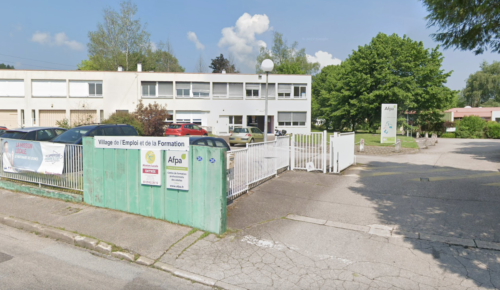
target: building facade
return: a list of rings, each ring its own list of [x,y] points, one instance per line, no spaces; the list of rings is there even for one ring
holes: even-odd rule
[[[452,122],[460,120],[464,117],[469,116],[476,116],[480,117],[486,121],[493,121],[500,122],[500,107],[488,107],[480,108],[474,107],[476,108],[470,107],[463,108],[454,108],[444,111],[444,120]]]
[[[116,112],[123,111],[133,112],[141,100],[145,105],[155,102],[166,106],[171,116],[166,122],[185,123],[195,123],[207,128],[215,134],[228,134],[235,127],[256,126],[264,131],[266,76],[257,74],[216,74],[101,71],[49,71],[27,70],[0,70],[0,124],[12,128],[38,126],[55,126],[57,121],[66,120],[73,125],[87,123],[98,123]],[[311,75],[278,75],[270,74],[269,78],[268,117],[268,131],[273,133],[275,127],[294,133],[310,133],[311,123]]]

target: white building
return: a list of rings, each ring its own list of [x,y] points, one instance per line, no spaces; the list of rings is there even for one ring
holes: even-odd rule
[[[87,122],[98,123],[113,113],[119,111],[133,112],[141,99],[145,105],[155,102],[166,105],[171,115],[168,122],[192,122],[211,128],[215,134],[227,134],[232,127],[247,126],[257,126],[264,130],[265,86],[265,75],[253,74],[222,74],[172,73],[109,71],[49,71],[27,70],[0,70],[0,126],[11,128],[37,126],[56,126],[56,121],[66,118],[72,123]],[[294,133],[309,133],[311,115],[311,75],[279,75],[269,74],[268,130],[273,133],[275,127]]]

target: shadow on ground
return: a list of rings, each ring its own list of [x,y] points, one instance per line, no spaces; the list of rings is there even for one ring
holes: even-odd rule
[[[460,148],[452,152],[453,153],[472,155],[475,159],[487,161],[500,163],[500,140],[487,140],[489,141],[479,142],[478,141],[461,144],[463,147]]]
[[[248,229],[270,221],[280,219],[291,213],[315,218],[360,225],[383,224],[396,226],[407,231],[500,243],[500,172],[465,170],[449,167],[436,167],[429,165],[419,165],[385,162],[371,162],[362,170],[348,170],[341,176],[302,172],[288,172],[260,186],[228,207],[228,227],[235,229]],[[500,267],[498,251],[494,251],[460,247],[439,243],[429,243],[424,247],[421,240],[407,239],[406,242],[413,244],[413,249],[432,256],[444,270],[475,280],[476,286],[493,288],[500,286]],[[474,146],[485,146],[484,157],[489,159],[497,145],[473,143]],[[464,148],[463,154],[471,154],[477,152],[477,148],[470,153]]]

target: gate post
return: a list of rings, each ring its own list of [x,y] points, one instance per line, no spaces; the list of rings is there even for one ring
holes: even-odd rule
[[[290,149],[291,147],[291,155],[290,162],[289,166],[290,170],[294,170],[295,158],[295,147],[294,136],[292,132],[290,135],[290,140],[291,144]]]
[[[327,147],[327,132],[328,131],[324,130],[323,135],[323,145],[322,143],[323,147],[323,157],[322,155],[323,163],[323,172],[325,175],[326,171],[326,156],[328,151],[326,145]]]

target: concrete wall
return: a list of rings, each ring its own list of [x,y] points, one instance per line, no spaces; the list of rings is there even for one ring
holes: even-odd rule
[[[140,174],[140,150],[110,149],[95,149],[93,138],[85,137],[83,144],[84,168],[84,202],[95,206],[114,209],[164,220],[201,229],[207,231],[219,234],[225,233],[226,227],[226,164],[225,149],[197,146],[191,146],[189,153],[190,166],[189,183],[189,191],[166,189],[166,160],[169,151],[162,151],[162,186],[153,186],[141,185]],[[214,163],[208,162],[212,158],[216,159]],[[197,160],[198,155],[202,157],[202,161]]]
[[[207,99],[192,98],[186,99],[176,98],[174,93],[174,98],[142,98],[141,81],[173,81],[175,93],[175,82],[208,82],[265,83],[265,75],[251,74],[212,74],[178,73],[124,72],[82,71],[43,71],[21,70],[0,70],[0,79],[11,79],[24,80],[25,97],[0,97],[1,110],[13,109],[18,110],[18,119],[21,126],[21,110],[24,110],[25,118],[25,126],[37,126],[39,118],[38,114],[39,110],[66,110],[66,117],[70,119],[70,110],[96,110],[99,120],[101,109],[105,118],[118,110],[134,110],[138,102],[142,99],[145,104],[156,102],[167,105],[168,110],[172,110],[174,114],[178,111],[198,111],[207,113],[207,124],[202,125],[216,127],[220,116],[234,115],[243,116],[245,126],[247,116],[264,115],[264,98],[253,99],[247,98],[236,100],[213,98],[212,93]],[[303,75],[272,75],[268,77],[270,83],[277,83],[307,84],[306,97],[298,99],[284,99],[276,98],[269,101],[269,115],[275,117],[275,126],[277,126],[278,112],[307,112],[307,121],[305,126],[278,126],[280,130],[284,129],[291,133],[310,133],[311,97],[311,76]],[[32,97],[32,80],[66,80],[68,93],[66,97]],[[91,80],[103,82],[103,96],[77,98],[69,96],[69,84],[70,80]],[[37,122],[33,123],[31,115],[35,109]]]
[[[495,119],[500,119],[500,111],[492,111],[492,119],[490,120],[495,121],[497,120]]]

